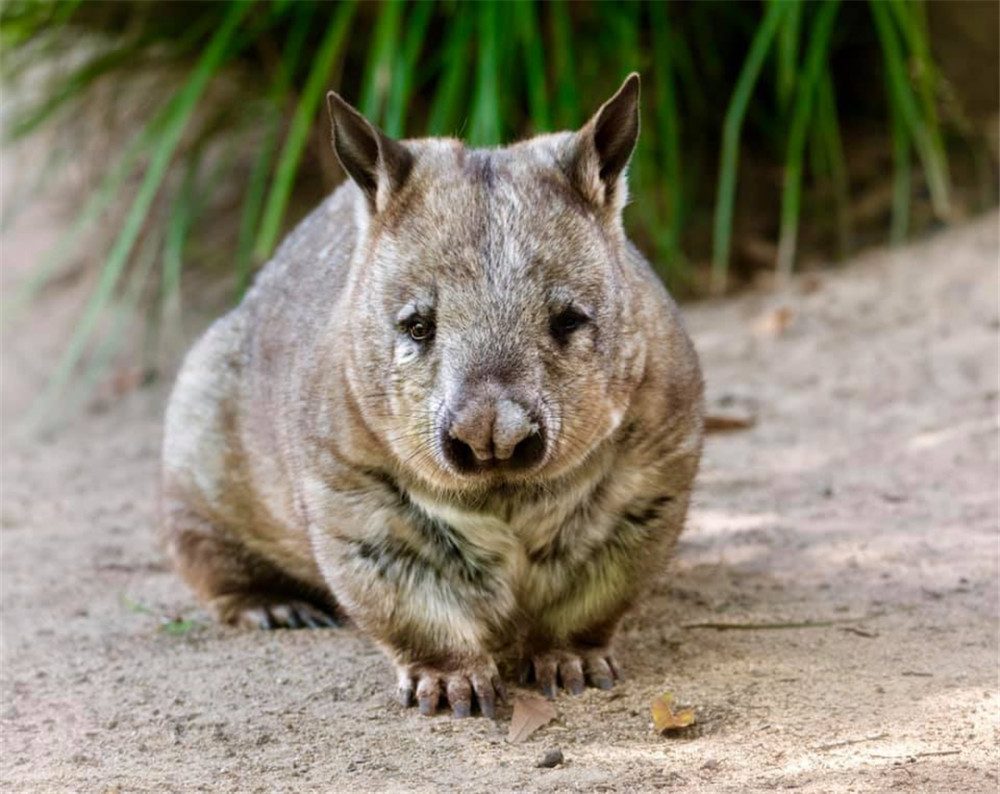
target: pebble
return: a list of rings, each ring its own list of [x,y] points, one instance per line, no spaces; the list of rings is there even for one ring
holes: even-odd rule
[[[558,748],[547,751],[543,757],[536,766],[539,768],[553,768],[564,763],[564,757],[562,751]]]

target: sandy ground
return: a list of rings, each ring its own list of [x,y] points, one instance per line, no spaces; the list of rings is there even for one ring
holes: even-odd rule
[[[10,791],[643,791],[666,788],[688,791],[997,791],[998,779],[998,218],[995,214],[905,250],[872,253],[839,270],[800,279],[784,294],[762,293],[687,308],[686,316],[703,358],[713,402],[758,412],[754,429],[710,438],[689,526],[676,560],[625,624],[617,646],[629,680],[614,691],[558,698],[559,719],[520,745],[506,742],[510,711],[498,721],[423,718],[394,704],[392,669],[370,642],[351,629],[255,633],[219,628],[167,568],[154,540],[155,487],[164,385],[134,393],[109,410],[86,414],[47,441],[19,439],[12,419],[52,362],[51,322],[66,313],[62,294],[48,296],[35,313],[5,329],[2,542],[1,782]],[[698,710],[698,726],[672,739],[651,729],[649,701],[665,690]],[[4,290],[42,243],[15,230],[4,237]],[[551,748],[561,748],[565,762],[552,770],[535,766]],[[166,633],[162,621],[178,617],[195,621],[187,632]],[[698,628],[708,622],[742,629]]]

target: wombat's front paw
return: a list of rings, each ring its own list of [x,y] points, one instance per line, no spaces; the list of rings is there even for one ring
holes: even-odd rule
[[[533,671],[535,680],[539,685],[543,694],[550,699],[555,697],[559,683],[569,692],[575,695],[582,694],[586,684],[605,690],[611,689],[622,677],[613,656],[605,649],[581,651],[552,651],[534,656],[528,669]]]
[[[454,718],[465,718],[471,715],[473,694],[483,716],[496,718],[496,703],[506,701],[506,692],[497,668],[492,659],[486,658],[481,660],[449,670],[419,665],[412,665],[399,669],[399,700],[404,707],[412,705],[415,694],[421,715],[434,715],[441,701],[445,701],[451,707]]]

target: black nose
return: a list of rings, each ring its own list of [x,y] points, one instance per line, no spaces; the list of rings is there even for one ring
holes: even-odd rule
[[[532,468],[540,463],[545,454],[546,444],[544,427],[540,420],[534,419],[532,432],[519,441],[506,457],[498,456],[496,448],[491,444],[486,448],[480,448],[477,455],[470,444],[454,435],[452,420],[445,422],[441,432],[441,442],[443,454],[450,464],[460,472],[470,474],[494,470],[521,471]]]

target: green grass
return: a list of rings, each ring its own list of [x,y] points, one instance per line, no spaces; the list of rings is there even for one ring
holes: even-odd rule
[[[345,41],[356,6],[352,0],[340,4],[335,15],[331,18],[319,48],[316,52],[288,133],[278,161],[274,178],[264,208],[259,232],[254,249],[255,257],[262,262],[272,253],[281,231],[281,225],[308,137],[314,124],[318,107],[327,90],[327,78],[333,63]]]
[[[713,261],[712,268],[713,288],[718,292],[725,291],[728,274],[736,188],[740,139],[745,115],[769,50],[779,27],[796,4],[780,1],[772,3],[767,7],[762,21],[754,33],[723,123],[722,147],[716,203],[713,239]]]
[[[829,42],[839,6],[839,0],[829,0],[819,10],[809,31],[807,48],[803,68],[799,78],[791,111],[792,115],[784,174],[785,180],[782,198],[777,267],[778,276],[784,280],[790,276],[794,264],[799,220],[801,211],[802,167],[807,134],[827,57]]]
[[[778,271],[785,277],[795,269],[800,223],[830,224],[839,256],[852,249],[851,186],[842,119],[857,109],[844,103],[837,55],[844,42],[859,38],[874,42],[886,87],[881,123],[894,164],[892,218],[885,235],[895,243],[906,238],[918,172],[923,176],[937,217],[950,217],[951,177],[939,102],[944,82],[932,58],[924,8],[920,2],[872,0],[865,14],[833,0],[670,4],[642,2],[464,2],[253,0],[235,3],[9,1],[0,8],[0,65],[9,84],[45,68],[53,75],[46,91],[8,115],[4,136],[8,143],[71,124],[93,94],[145,70],[170,69],[181,77],[115,157],[74,221],[17,294],[3,299],[5,319],[29,307],[42,288],[60,275],[86,234],[122,212],[87,306],[31,418],[42,422],[60,407],[73,382],[84,391],[97,383],[120,349],[101,335],[115,335],[153,294],[152,323],[178,324],[183,273],[203,260],[213,228],[213,200],[227,190],[238,195],[233,246],[226,257],[239,299],[295,218],[296,194],[315,201],[321,171],[317,155],[329,138],[323,95],[336,88],[393,136],[455,135],[475,145],[495,145],[530,134],[573,127],[583,122],[633,68],[643,74],[642,138],[633,163],[632,201],[625,220],[672,288],[702,291],[708,274],[714,291],[729,289],[746,151],[781,171],[780,199],[771,210],[778,230]],[[236,107],[212,105],[210,87],[227,82],[240,84],[246,102]],[[811,207],[812,190],[826,193],[835,210],[830,219]],[[76,60],[64,59],[78,41],[87,41]],[[54,151],[54,164],[71,159]]]
[[[208,83],[220,63],[239,24],[251,7],[248,3],[235,2],[228,5],[226,14],[186,83],[178,94],[157,141],[140,187],[102,269],[99,281],[69,342],[54,370],[45,389],[29,415],[28,425],[32,426],[46,417],[62,393],[85,352],[86,347],[129,259],[153,201],[161,185],[187,123]]]

